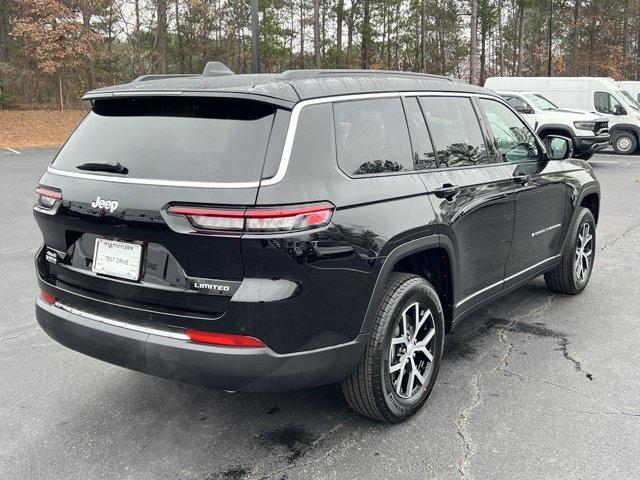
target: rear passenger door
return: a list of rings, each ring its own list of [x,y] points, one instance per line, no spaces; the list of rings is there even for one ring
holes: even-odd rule
[[[506,276],[507,284],[513,284],[529,276],[533,270],[554,262],[559,248],[565,209],[566,190],[561,162],[547,161],[543,156],[539,145],[534,136],[513,111],[503,104],[493,99],[482,98],[478,101],[482,107],[491,131],[492,144],[502,161],[512,171],[513,185],[515,193],[515,219],[513,243],[506,268]]]
[[[430,199],[440,225],[440,233],[449,238],[458,263],[454,273],[455,299],[454,319],[477,303],[501,290],[513,232],[514,210],[513,181],[508,170],[496,160],[485,139],[486,135],[479,120],[478,108],[474,98],[463,96],[438,96],[405,97],[405,109],[411,125],[420,114],[428,127],[422,136],[428,138],[433,147],[433,155],[422,155],[419,151],[413,153],[424,170],[421,176],[426,185]],[[412,137],[419,137],[414,124]],[[414,149],[418,142],[413,139]]]

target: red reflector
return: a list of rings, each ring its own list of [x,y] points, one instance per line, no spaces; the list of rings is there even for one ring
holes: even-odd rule
[[[37,187],[35,191],[37,194],[46,197],[57,200],[61,200],[62,196],[61,192],[53,190],[48,188],[42,187]]]
[[[40,298],[47,303],[52,305],[55,304],[56,300],[57,300],[56,296],[50,293],[43,290],[41,290],[40,294]]]
[[[196,342],[226,346],[245,347],[266,347],[266,345],[260,340],[254,337],[242,335],[208,332],[191,329],[187,329],[186,332],[187,336],[192,340]]]

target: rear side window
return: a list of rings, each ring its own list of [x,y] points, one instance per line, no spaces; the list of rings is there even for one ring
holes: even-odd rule
[[[420,97],[420,101],[437,153],[440,168],[449,167],[470,166],[490,163],[483,135],[474,109],[469,98],[461,97],[434,97]]]
[[[54,168],[82,173],[113,174],[83,170],[76,167],[86,163],[120,164],[128,169],[127,175],[113,175],[119,177],[144,179],[212,182],[252,182],[260,179],[276,108],[267,104],[239,99],[157,98],[137,98],[97,101],[93,109],[66,143],[53,163]]]
[[[337,102],[333,105],[334,113],[337,154],[339,167],[348,175],[360,175],[412,171],[413,167],[411,148],[404,112],[399,98],[385,98],[368,100]]]
[[[414,164],[414,169],[419,170],[432,169],[437,168],[437,164],[434,151],[426,124],[416,97],[410,97],[405,100],[405,110],[410,133],[413,150]]]

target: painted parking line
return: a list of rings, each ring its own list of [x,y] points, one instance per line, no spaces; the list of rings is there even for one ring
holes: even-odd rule
[[[614,164],[620,164],[620,162],[619,161],[609,160],[603,160],[597,159],[599,160],[593,160],[593,159],[588,162],[590,163],[595,163]]]
[[[15,154],[21,155],[21,152],[18,151],[8,147],[3,147],[7,150]]]

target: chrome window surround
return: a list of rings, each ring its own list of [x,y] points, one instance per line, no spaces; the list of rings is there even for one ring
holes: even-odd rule
[[[305,107],[320,104],[383,98],[394,98],[420,96],[446,96],[486,98],[495,100],[513,110],[507,102],[500,98],[491,95],[467,92],[427,91],[409,91],[405,92],[389,92],[354,94],[318,98],[300,101],[293,107],[279,167],[274,177],[253,182],[206,182],[178,181],[154,179],[113,177],[104,175],[73,172],[62,170],[49,166],[47,172],[58,175],[89,180],[131,184],[199,188],[227,188],[231,189],[256,188],[263,186],[274,186],[284,179],[290,160],[300,114]],[[183,92],[152,92],[158,95],[179,95]],[[151,92],[126,92],[121,95],[147,95]]]

